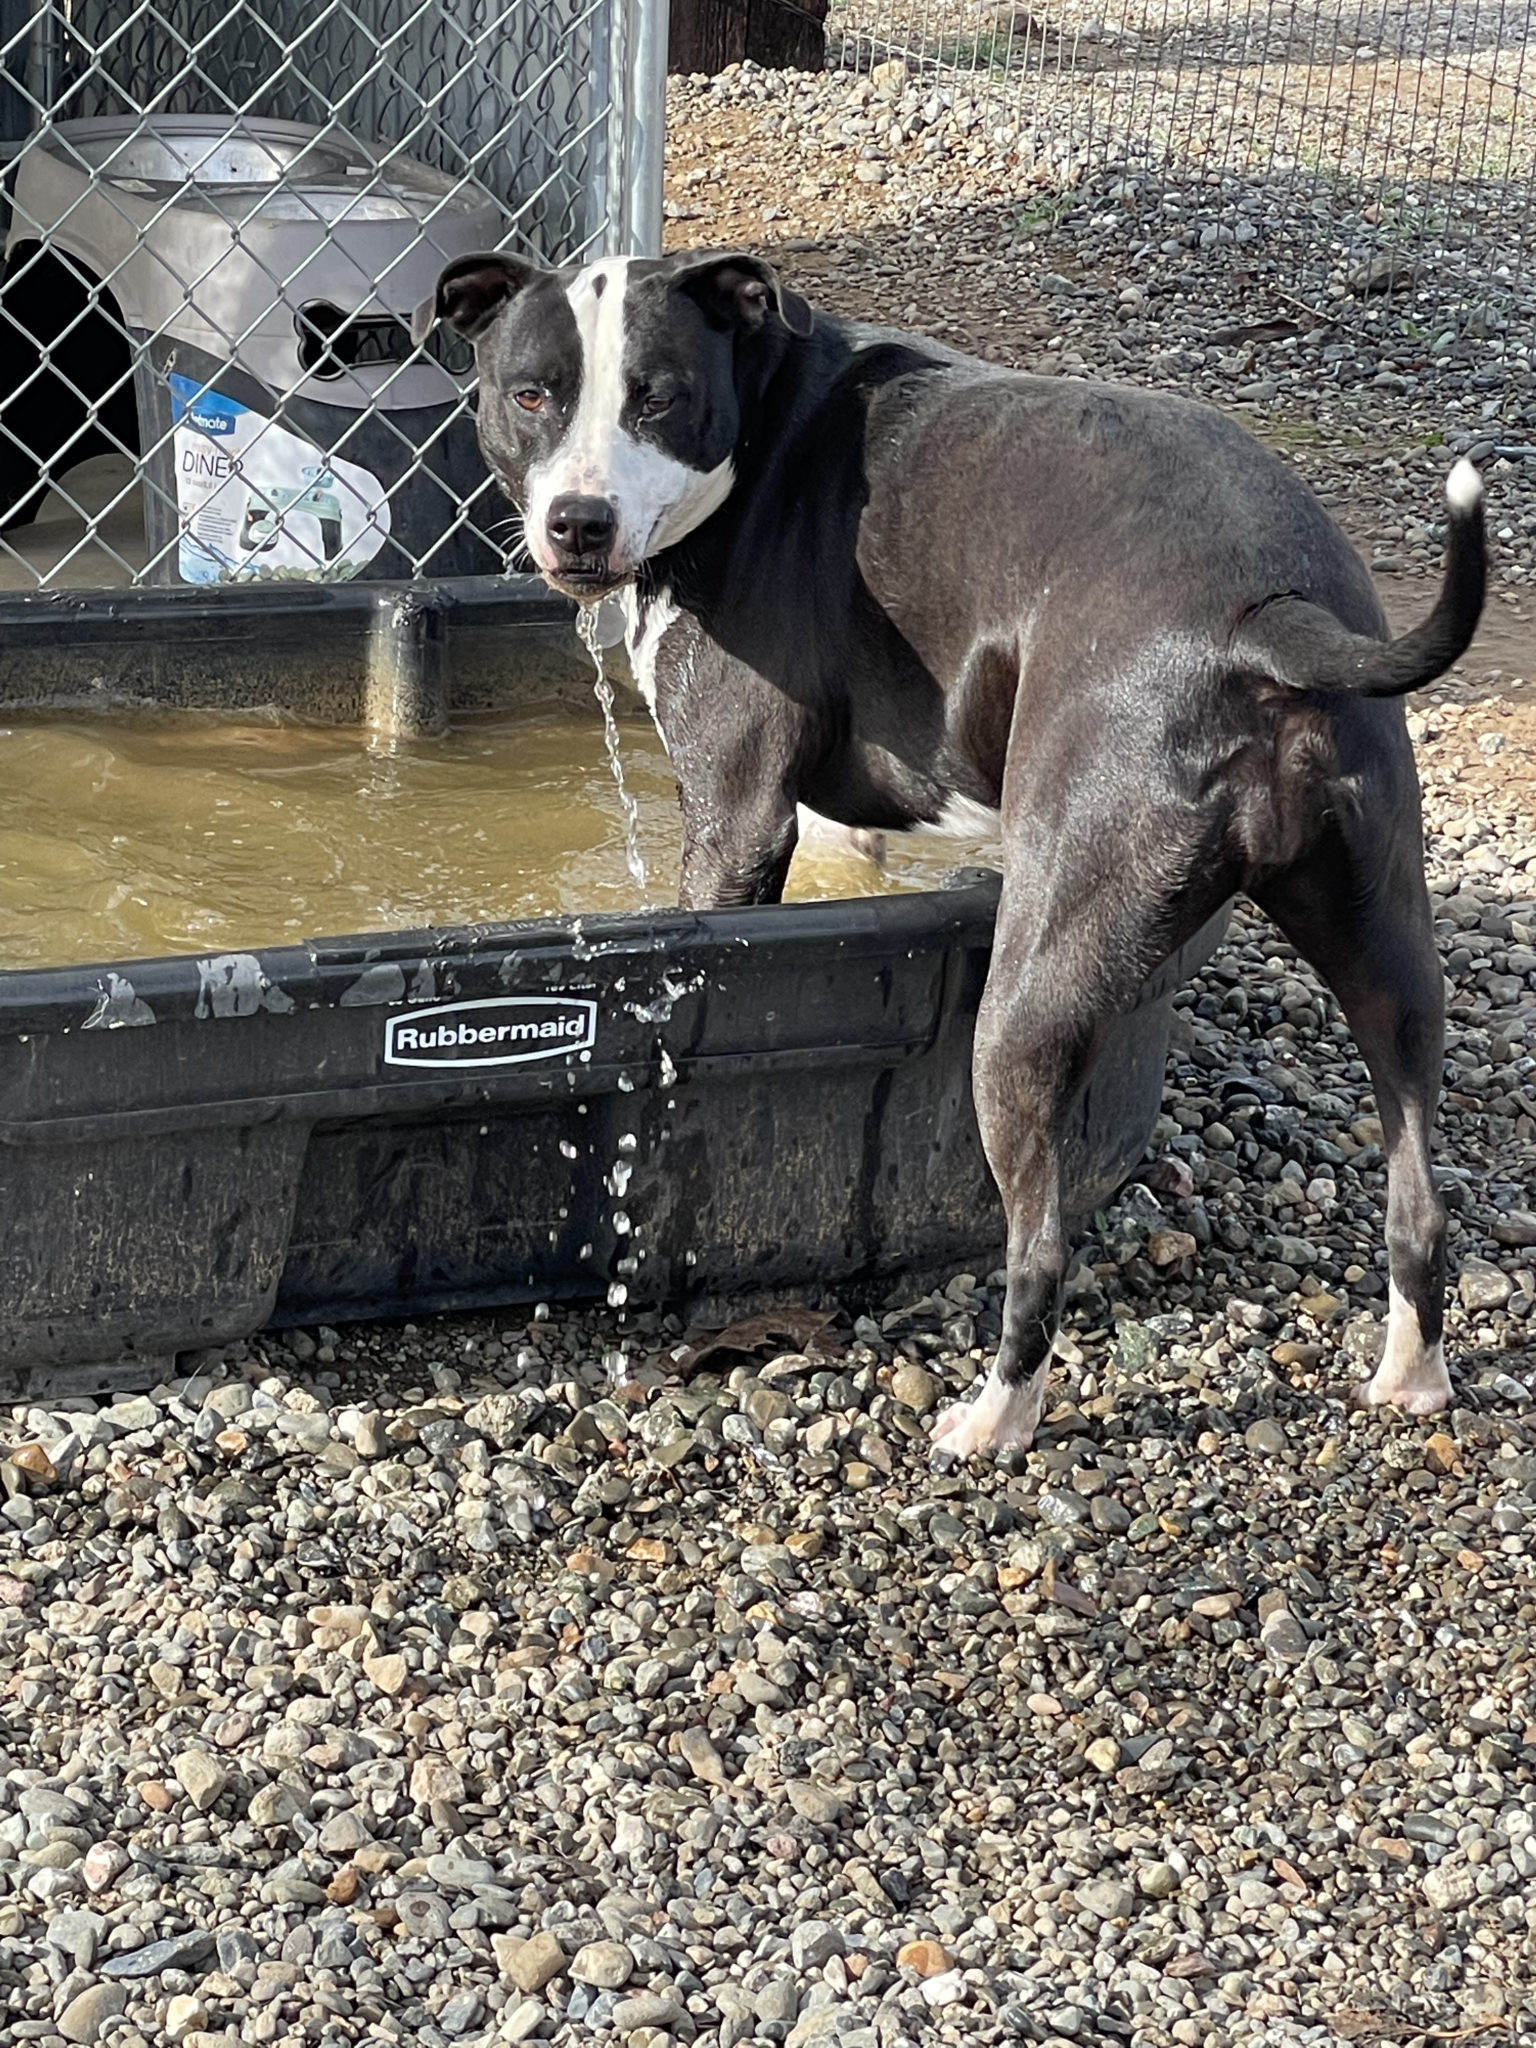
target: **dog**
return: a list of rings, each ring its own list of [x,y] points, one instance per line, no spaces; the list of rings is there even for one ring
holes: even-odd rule
[[[523,515],[526,550],[550,584],[585,604],[621,593],[631,664],[676,768],[683,821],[681,904],[705,908],[778,900],[797,839],[797,806],[874,835],[931,826],[1000,833],[1003,872],[995,944],[974,1038],[974,1103],[1007,1223],[1007,1282],[1000,1346],[978,1396],[940,1415],[932,1444],[955,1458],[1027,1448],[1038,1423],[1068,1257],[1061,1137],[1112,1015],[1130,1008],[1144,979],[1240,889],[1264,909],[1338,995],[1373,1079],[1388,1164],[1389,1317],[1383,1353],[1359,1400],[1428,1415],[1450,1399],[1443,1344],[1446,1230],[1428,1150],[1443,1066],[1443,991],[1423,868],[1419,789],[1399,698],[1440,675],[1469,645],[1483,606],[1486,564],[1481,477],[1466,460],[1450,470],[1445,581],[1426,620],[1393,641],[1365,566],[1299,475],[1216,410],[1169,394],[1006,371],[919,338],[816,314],[756,255],[713,251],[552,271],[502,253],[450,263],[415,330],[443,322],[476,348],[479,439],[491,473]]]

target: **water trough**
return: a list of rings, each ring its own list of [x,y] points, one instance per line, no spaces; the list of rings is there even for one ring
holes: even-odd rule
[[[821,1290],[878,1292],[896,1275],[995,1260],[1003,1224],[974,1123],[968,1072],[975,1012],[989,956],[998,880],[974,870],[945,890],[704,914],[671,911],[369,934],[210,955],[0,972],[0,1399],[154,1382],[177,1354],[226,1343],[258,1328],[583,1297],[696,1303]],[[270,704],[411,731],[509,692],[590,697],[590,668],[566,609],[538,586],[509,583],[316,589],[299,609],[261,589],[133,592],[62,633],[57,599],[0,600],[0,704]],[[1118,1020],[1074,1130],[1070,1185],[1079,1214],[1103,1201],[1140,1157],[1159,1102],[1171,994],[1217,940],[1219,918],[1145,986],[1138,1010]]]

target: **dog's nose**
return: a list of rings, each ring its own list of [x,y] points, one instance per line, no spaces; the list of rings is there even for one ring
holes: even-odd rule
[[[590,496],[568,495],[555,499],[550,505],[546,524],[549,541],[561,555],[571,558],[607,554],[613,546],[617,524],[615,509],[608,500]]]

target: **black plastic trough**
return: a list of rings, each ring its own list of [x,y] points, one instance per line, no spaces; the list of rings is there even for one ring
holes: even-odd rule
[[[154,1381],[174,1354],[225,1343],[260,1327],[627,1292],[632,1303],[878,1285],[889,1276],[993,1259],[1003,1224],[974,1123],[969,1075],[973,1020],[989,957],[997,884],[995,876],[942,892],[694,916],[677,912],[374,935],[213,957],[0,973],[0,1397]],[[0,704],[281,706],[390,735],[432,732],[471,707],[591,702],[591,668],[571,629],[572,608],[529,577],[404,585],[266,586],[0,597]],[[1158,1106],[1172,992],[1216,942],[1218,918],[1145,988],[1141,1009],[1117,1022],[1079,1114],[1071,1169],[1077,1211],[1100,1202],[1139,1159]]]
[[[975,1126],[968,1078],[973,1024],[991,941],[997,878],[980,876],[945,892],[695,915],[677,912],[341,939],[243,954],[0,974],[0,1394],[153,1380],[174,1355],[280,1325],[597,1295],[622,1284],[633,1302],[856,1283],[994,1256],[1003,1229]],[[1080,1112],[1071,1179],[1079,1212],[1102,1200],[1138,1160],[1159,1102],[1171,992],[1215,940],[1214,925],[1148,985],[1141,1009],[1119,1021]]]

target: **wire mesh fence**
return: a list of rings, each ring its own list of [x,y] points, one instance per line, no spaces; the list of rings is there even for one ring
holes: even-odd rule
[[[937,91],[960,97],[979,125],[1017,143],[1022,172],[1060,190],[1107,171],[1243,181],[1318,238],[1344,225],[1354,252],[1376,252],[1384,282],[1394,261],[1428,263],[1453,288],[1484,264],[1524,260],[1536,191],[1536,47],[1528,0],[1102,0],[836,0],[828,20],[832,64],[860,70],[899,56]]]
[[[659,231],[665,0],[126,0],[0,0],[0,142],[9,161],[4,276],[0,288],[0,587],[22,589],[479,573],[501,566],[500,502],[475,452],[466,360],[439,340],[413,347],[409,316],[453,255],[505,246],[556,262],[652,247]]]

